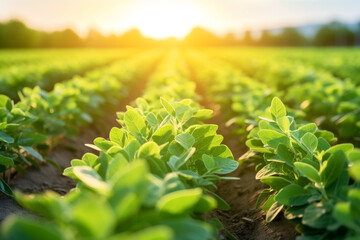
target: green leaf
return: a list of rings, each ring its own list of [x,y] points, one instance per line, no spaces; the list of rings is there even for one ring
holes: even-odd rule
[[[1,131],[0,132],[0,140],[1,140],[7,143],[14,143],[14,138],[11,137],[5,133]]]
[[[282,144],[289,147],[290,141],[289,137],[282,133],[280,133],[276,131],[267,129],[263,129],[258,132],[258,135],[263,142],[264,144],[268,144],[269,146],[273,148],[277,148],[279,144]]]
[[[274,97],[271,104],[270,109],[271,114],[277,119],[282,117],[286,116],[286,109],[284,105],[279,98],[275,97]]]
[[[154,142],[150,141],[142,145],[139,149],[137,153],[138,158],[145,158],[149,157],[160,158],[160,149],[158,145]]]
[[[334,218],[342,224],[348,228],[359,231],[360,229],[360,227],[356,225],[355,221],[354,221],[352,213],[351,206],[349,202],[340,202],[335,205],[335,207],[333,213]]]
[[[174,215],[181,215],[185,214],[195,206],[199,201],[202,194],[202,190],[200,188],[197,188],[193,189],[189,189],[177,191],[168,194],[164,196],[159,200],[157,204],[157,208],[162,212],[168,213]]]
[[[207,195],[203,195],[200,199],[198,203],[195,205],[194,210],[196,212],[204,213],[206,212],[210,212],[217,207],[217,203],[215,199]]]
[[[268,189],[264,189],[259,195],[257,199],[256,205],[255,208],[257,209],[264,200],[265,198],[269,196],[270,192],[270,190]]]
[[[294,164],[297,169],[305,176],[310,180],[314,182],[319,183],[321,182],[321,178],[319,173],[312,165],[302,162],[295,162]]]
[[[95,163],[97,162],[98,156],[94,155],[96,154],[89,153],[85,153],[82,158],[82,162],[83,160],[86,164],[87,165],[91,167],[94,166]]]
[[[73,168],[73,172],[76,177],[85,184],[89,187],[99,192],[100,193],[104,193],[108,191],[108,187],[106,183],[107,182],[104,182],[100,176],[95,170],[90,167],[86,166],[77,166]]]
[[[304,215],[302,219],[302,224],[304,224],[313,228],[320,229],[325,228],[335,222],[334,221],[334,220],[328,212],[328,208],[325,206],[320,202],[318,203],[313,203],[307,207],[305,208]]]
[[[191,148],[180,156],[171,156],[169,161],[168,164],[171,168],[175,171],[179,170],[190,158],[195,152],[196,149],[195,148]]]
[[[351,189],[348,194],[348,197],[351,203],[351,208],[352,212],[358,216],[360,216],[360,189]]]
[[[142,136],[146,137],[146,126],[144,121],[142,117],[134,110],[127,110],[124,116],[125,123],[128,129],[132,135],[135,135],[135,133],[141,134]]]
[[[134,159],[135,155],[136,151],[137,152],[141,145],[140,144],[136,139],[133,139],[133,140],[129,142],[127,146],[125,148],[126,153],[127,153],[129,158],[128,160],[130,161]]]
[[[290,122],[288,118],[289,117],[283,116],[285,117],[281,117],[277,119],[277,121],[278,125],[283,132],[287,133],[289,131],[290,127]]]
[[[109,235],[114,229],[116,221],[115,214],[113,210],[106,200],[99,196],[94,194],[90,194],[82,193],[76,201],[72,203],[71,214],[72,218],[72,228],[74,228],[79,232],[78,234],[86,239],[94,238],[92,239],[106,239]],[[102,223],[101,227],[99,227],[99,223]]]
[[[280,160],[286,163],[288,165],[293,167],[294,157],[291,152],[285,145],[281,144],[279,144],[277,148],[277,154]]]
[[[264,211],[268,211],[271,207],[276,201],[275,200],[275,195],[270,195],[263,205],[262,208]]]
[[[27,133],[23,135],[22,135],[18,142],[19,145],[24,146],[33,146],[33,145],[42,143],[46,141],[47,137],[44,135],[32,132],[28,133]]]
[[[301,142],[312,152],[314,152],[316,149],[318,145],[318,141],[317,137],[313,134],[309,132],[305,134],[304,134],[302,138],[301,137]]]
[[[14,162],[12,158],[5,156],[1,154],[0,155],[0,165],[9,166],[13,166],[14,164]]]
[[[168,113],[174,117],[176,117],[176,112],[174,108],[165,98],[161,97],[160,100],[161,103],[164,108],[165,108]]]
[[[234,171],[238,168],[239,164],[238,162],[232,159],[227,158],[215,157],[214,160],[215,164],[215,168],[218,169],[213,173],[222,174],[226,174],[230,173]]]
[[[2,232],[4,236],[4,239],[11,240],[17,240],[21,239],[25,240],[30,239],[41,239],[62,240],[67,238],[63,235],[63,231],[57,227],[52,223],[48,221],[46,222],[37,220],[36,222],[33,218],[22,216],[11,216],[4,222],[2,228]]]
[[[47,218],[52,219],[64,220],[64,216],[58,213],[64,212],[66,207],[64,199],[57,193],[50,191],[46,191],[45,193],[39,194],[24,195],[19,192],[15,192],[15,196],[20,205],[27,209],[32,211],[42,216]]]
[[[128,164],[128,162],[126,158],[121,154],[118,154],[114,156],[107,169],[106,175],[106,179],[110,179],[120,171],[125,168]]]
[[[274,220],[276,216],[280,213],[283,208],[284,205],[279,204],[281,203],[275,202],[270,208],[267,213],[266,216],[266,222],[268,223]]]
[[[263,183],[268,185],[273,189],[277,191],[281,190],[284,187],[292,183],[288,180],[282,177],[274,176],[267,176],[269,177],[265,177],[260,180]]]
[[[332,183],[339,177],[343,170],[346,165],[346,156],[344,152],[342,151],[337,151],[335,152],[331,151],[332,153],[330,157],[323,164],[322,169],[321,167],[320,174],[321,178],[325,184],[325,186],[329,186]]]
[[[164,226],[156,226],[152,227],[149,227],[145,229],[129,234],[130,233],[124,234],[120,234],[113,237],[109,238],[109,240],[118,240],[122,239],[131,240],[170,240],[174,239],[173,232],[170,227]]]
[[[202,156],[202,160],[205,166],[208,171],[214,169],[215,167],[215,162],[213,157],[206,154],[203,154]]]
[[[151,127],[156,127],[160,124],[159,123],[154,113],[150,112],[149,112],[146,117],[146,120]]]
[[[42,161],[43,161],[43,157],[35,150],[31,147],[27,146],[20,146],[20,147],[33,156],[38,159]]]
[[[13,196],[13,192],[12,190],[5,181],[1,178],[0,179],[0,191],[6,194],[7,195],[12,197]]]
[[[151,139],[159,145],[161,145],[170,142],[174,139],[174,128],[172,125],[168,124],[166,125],[165,125],[156,130]]]
[[[353,144],[345,143],[343,144],[339,144],[332,147],[327,150],[326,153],[334,153],[340,150],[341,150],[345,153],[346,153],[350,152],[354,150],[354,148]]]
[[[286,186],[281,190],[279,192],[275,197],[275,200],[281,204],[286,205],[298,206],[307,203],[307,200],[310,196],[302,187],[296,184],[291,184],[287,186]]]
[[[110,131],[109,137],[112,142],[116,143],[122,147],[124,147],[127,142],[127,137],[123,129],[117,128],[118,127],[113,127]]]
[[[328,150],[331,146],[324,138],[320,137],[319,139],[318,137],[318,145],[317,149],[320,153],[320,151],[324,151]]]
[[[195,143],[195,139],[191,134],[187,133],[183,133],[179,135],[178,134],[175,138],[175,142],[176,141],[183,147],[187,150],[191,148],[194,144]]]

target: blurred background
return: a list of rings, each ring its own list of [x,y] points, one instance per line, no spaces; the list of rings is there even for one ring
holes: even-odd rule
[[[63,48],[86,47],[96,48],[119,47],[154,47],[183,46],[202,46],[206,47],[215,46],[360,46],[360,0],[354,0],[194,0],[174,0],[170,1],[160,0],[78,0],[74,1],[68,0],[57,1],[39,0],[0,0],[0,48]]]

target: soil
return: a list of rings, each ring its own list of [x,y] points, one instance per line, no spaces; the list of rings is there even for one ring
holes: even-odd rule
[[[218,218],[222,223],[225,229],[238,239],[247,240],[294,240],[299,234],[295,229],[295,225],[287,220],[281,212],[271,223],[266,223],[265,218],[266,213],[260,209],[255,209],[256,201],[258,196],[266,186],[255,178],[256,173],[253,165],[251,161],[246,161],[236,170],[226,176],[240,177],[240,180],[234,181],[218,181],[216,194],[223,198],[231,207],[230,211],[213,210],[212,217]],[[207,95],[205,86],[200,82],[196,80],[193,70],[189,64],[190,78],[195,81],[197,86],[196,90],[200,98],[200,104],[206,108],[214,111],[213,118],[206,122],[209,123],[219,125],[218,133],[224,137],[223,144],[227,145],[234,155],[234,159],[238,159],[249,150],[248,149],[239,135],[234,133],[235,129],[231,126],[226,126],[226,120],[222,113],[230,112],[231,110],[214,103]],[[221,237],[226,239],[224,230]]]
[[[70,166],[71,159],[80,159],[84,153],[91,152],[96,153],[96,151],[84,145],[91,142],[97,137],[102,137],[107,138],[111,128],[114,126],[119,126],[116,120],[116,111],[126,111],[126,106],[134,101],[137,97],[142,96],[142,93],[146,87],[147,80],[155,68],[162,57],[162,55],[153,65],[147,73],[136,81],[133,86],[129,86],[129,93],[125,98],[121,99],[118,105],[110,107],[112,109],[107,110],[102,117],[98,119],[90,125],[81,129],[80,134],[74,139],[57,139],[59,142],[51,151],[47,157],[57,163],[63,169]],[[73,180],[62,175],[62,171],[60,171],[53,165],[46,162],[39,168],[29,167],[26,172],[17,174],[10,180],[9,184],[13,190],[18,190],[27,193],[38,193],[51,190],[63,195],[70,191],[76,185]],[[24,209],[12,198],[0,192],[0,224],[8,215],[15,213],[19,215],[31,215],[31,213]]]

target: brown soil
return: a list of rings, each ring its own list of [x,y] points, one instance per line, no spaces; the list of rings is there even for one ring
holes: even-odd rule
[[[85,144],[90,143],[97,137],[102,137],[107,138],[111,128],[119,125],[116,121],[116,111],[126,111],[126,106],[140,96],[146,87],[147,80],[157,65],[161,58],[161,56],[153,65],[148,72],[131,86],[129,86],[129,94],[124,98],[120,102],[116,107],[110,107],[112,110],[107,110],[104,115],[89,126],[81,129],[80,133],[74,140],[66,139],[60,139],[56,147],[53,148],[47,157],[55,162],[63,169],[70,166],[70,160],[81,158],[84,153],[91,152],[96,153],[96,151],[85,146]],[[75,186],[75,182],[71,179],[62,175],[62,172],[52,165],[48,163],[43,163],[40,168],[31,167],[24,173],[17,174],[9,183],[12,189],[21,191],[27,193],[39,193],[47,190],[51,190],[63,195]],[[0,192],[0,224],[8,215],[15,213],[21,215],[29,215],[31,213],[24,209],[12,198]]]
[[[216,193],[226,201],[232,208],[228,211],[215,210],[211,216],[218,218],[222,223],[225,229],[235,236],[237,239],[248,240],[294,240],[298,234],[295,229],[295,225],[284,218],[282,212],[272,223],[266,223],[265,218],[266,213],[260,209],[255,209],[256,201],[259,194],[266,187],[261,182],[255,179],[255,171],[254,167],[250,161],[244,162],[239,168],[228,176],[237,177],[241,180],[231,181],[220,181],[217,185],[218,188]],[[191,77],[197,84],[197,93],[201,96],[200,103],[203,107],[214,110],[213,118],[207,122],[219,125],[218,133],[223,135],[224,139],[223,143],[229,147],[233,154],[236,160],[248,151],[248,149],[239,135],[235,134],[233,128],[225,126],[226,121],[222,113],[230,112],[231,110],[214,103],[210,98],[207,98],[206,89],[202,84],[196,81],[193,70],[189,65]],[[221,236],[225,239],[227,237]]]

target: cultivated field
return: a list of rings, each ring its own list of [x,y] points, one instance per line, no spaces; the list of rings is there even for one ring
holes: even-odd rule
[[[119,239],[135,240],[264,239],[360,239],[360,149],[360,85],[360,50],[355,48],[342,49],[298,48],[203,48],[199,49],[116,49],[100,50],[92,49],[56,50],[0,50],[0,214],[2,239],[114,240]]]

